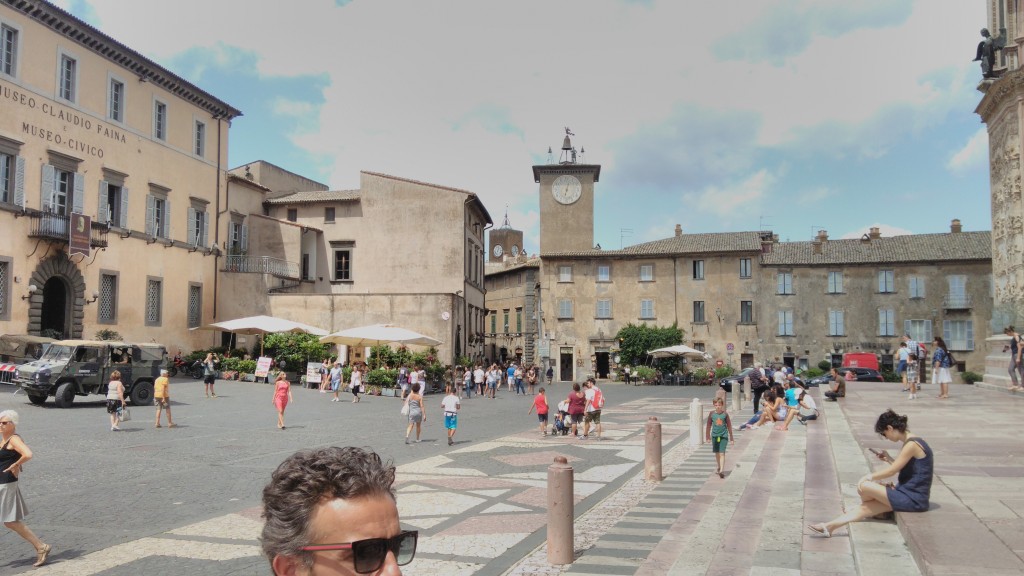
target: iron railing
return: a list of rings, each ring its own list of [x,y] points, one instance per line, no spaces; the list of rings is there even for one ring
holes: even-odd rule
[[[70,216],[44,212],[29,214],[30,224],[29,237],[65,242],[69,242]],[[90,234],[90,245],[97,248],[108,247],[106,236],[110,228],[104,223],[92,222]]]
[[[962,294],[957,295],[946,295],[944,298],[944,308],[948,310],[953,309],[972,309],[972,303],[970,295]]]
[[[230,255],[226,257],[224,272],[251,273],[262,273],[286,279],[300,279],[300,269],[298,263],[267,256],[248,256]]]

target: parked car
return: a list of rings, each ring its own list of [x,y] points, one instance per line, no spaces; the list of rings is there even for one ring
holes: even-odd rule
[[[0,337],[0,383],[12,383],[17,366],[37,359],[41,357],[47,345],[55,341],[51,338],[20,334],[7,334]]]
[[[882,376],[878,370],[867,368],[853,366],[837,368],[842,375],[848,372],[853,372],[856,381],[875,382],[883,382],[884,380]],[[827,385],[831,378],[829,374],[826,374],[807,381],[807,385],[811,387],[822,385]]]
[[[728,393],[732,392],[733,383],[742,387],[744,379],[748,376],[754,373],[756,369],[752,367],[743,370],[736,374],[722,378],[718,385]]]
[[[54,396],[56,405],[62,408],[70,406],[76,396],[86,396],[90,394],[106,394],[111,373],[116,370],[120,372],[126,395],[133,405],[151,405],[153,401],[153,384],[165,362],[166,350],[162,345],[146,343],[135,344],[107,341],[63,340],[51,343],[39,359],[20,365],[15,372],[14,384],[25,391],[31,403],[42,406],[48,396]]]

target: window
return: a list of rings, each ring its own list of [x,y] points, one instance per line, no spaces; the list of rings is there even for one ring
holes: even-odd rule
[[[949,291],[946,304],[948,307],[961,308],[965,307],[968,303],[968,297],[966,291],[966,285],[967,277],[964,275],[952,275],[947,277]]]
[[[331,223],[335,222],[335,207],[325,207],[324,218],[325,223]]]
[[[193,246],[200,247],[206,247],[208,244],[208,216],[205,205],[196,203],[188,208],[188,217],[187,243]]]
[[[843,293],[843,272],[839,271],[830,271],[828,274],[828,287],[827,292],[830,294],[839,294]]]
[[[597,282],[610,282],[610,266],[606,265],[599,265],[597,268]]]
[[[895,313],[893,309],[879,309],[879,336],[895,336]]]
[[[932,320],[920,320],[908,319],[904,321],[904,332],[910,335],[912,339],[920,343],[927,344],[933,341],[932,324]]]
[[[693,301],[693,323],[706,323],[705,314],[705,301]]]
[[[162,312],[162,279],[149,277],[147,280],[145,300],[145,326],[158,326],[161,324]]]
[[[516,308],[515,313],[515,321],[516,333],[522,333],[522,316],[523,308]]]
[[[956,351],[969,351],[974,350],[973,320],[943,320],[943,337],[947,345],[948,349]]]
[[[568,299],[560,299],[558,302],[558,319],[573,319],[573,304],[572,300]]]
[[[572,266],[559,266],[559,282],[572,282]]]
[[[195,121],[194,134],[194,154],[199,157],[205,157],[206,124],[200,121]]]
[[[740,258],[740,278],[751,278],[751,258]]]
[[[24,205],[24,174],[25,162],[23,158],[10,154],[0,152],[0,202],[22,206]]]
[[[188,310],[187,315],[189,328],[198,328],[202,322],[202,285],[191,282],[188,287]]]
[[[297,222],[297,209],[293,208],[288,208],[286,213],[286,217],[287,221],[292,222]]]
[[[117,122],[124,122],[124,99],[125,87],[124,83],[111,77],[110,81],[108,99],[108,118]]]
[[[793,314],[792,310],[778,310],[778,336],[794,336],[793,325]]]
[[[655,319],[654,301],[650,299],[645,299],[641,300],[640,307],[640,319]]]
[[[612,316],[612,306],[611,308],[612,301],[609,299],[601,299],[597,300],[596,307],[596,318],[603,319],[610,319]]]
[[[62,99],[73,103],[76,99],[77,69],[77,61],[73,58],[65,54],[61,56],[60,68],[59,72],[60,74],[58,86],[59,91],[58,96]]]
[[[127,228],[128,196],[128,189],[118,183],[102,180],[100,186],[98,205],[98,221],[122,228]]]
[[[693,342],[692,347],[696,350],[697,350],[701,352],[705,352],[706,348],[705,343],[701,342]]]
[[[334,270],[333,281],[352,281],[352,251],[349,249],[334,249]]]
[[[13,77],[17,75],[18,39],[19,31],[5,24],[0,27],[0,73]]]
[[[54,213],[63,216],[68,216],[71,212],[84,213],[84,197],[83,193],[84,179],[74,172],[75,164],[63,164],[59,167],[47,164],[42,167],[41,205],[44,212]],[[55,160],[51,155],[51,161]]]
[[[497,310],[491,312],[491,319],[490,328],[492,329],[489,331],[493,334],[497,333],[496,327],[497,319]]]
[[[693,280],[704,280],[704,260],[694,260],[692,265],[693,269]]]
[[[116,272],[101,272],[100,277],[99,289],[98,314],[97,319],[98,323],[107,324],[113,324],[117,321],[118,276]]]
[[[777,272],[777,294],[782,295],[790,295],[794,294],[792,280],[793,282],[792,273],[790,272]]]
[[[503,332],[507,334],[510,330],[509,322],[510,314],[510,309],[503,309]]]
[[[12,260],[8,258],[0,258],[0,320],[10,320],[11,310],[11,280]]]
[[[890,293],[894,292],[894,270],[880,270],[878,273],[878,293]]]
[[[910,298],[913,299],[925,298],[926,293],[925,290],[925,277],[911,276],[909,279],[909,286]]]
[[[641,282],[650,282],[654,281],[654,274],[653,270],[654,266],[651,264],[647,264],[645,265],[640,265],[639,270],[639,278]]]
[[[154,129],[153,131],[154,137],[160,140],[166,140],[167,120],[167,106],[164,102],[156,101],[154,103]]]
[[[228,250],[230,255],[244,255],[247,251],[247,238],[248,234],[247,227],[240,222],[231,222],[229,225]]]
[[[753,309],[753,301],[741,301],[740,312],[740,324],[754,324]]]
[[[844,310],[829,310],[829,329],[828,336],[845,336],[844,315]]]
[[[147,195],[146,234],[152,237],[167,239],[169,238],[169,222],[170,218],[169,203],[164,193]]]

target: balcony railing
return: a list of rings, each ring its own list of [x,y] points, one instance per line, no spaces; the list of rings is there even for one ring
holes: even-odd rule
[[[44,212],[30,214],[30,224],[29,237],[40,238],[67,243],[69,239],[70,216]],[[106,224],[92,222],[90,234],[90,246],[97,248],[107,247],[108,243],[106,237],[109,228]]]
[[[951,294],[944,297],[944,309],[952,310],[972,309],[972,303],[970,295],[962,294],[955,295]]]
[[[958,340],[952,339],[946,342],[948,349],[955,352],[959,351],[962,352],[974,351],[974,342],[972,338],[971,340],[965,339],[960,339]]]
[[[263,273],[286,279],[300,279],[300,268],[298,263],[265,256],[250,256],[228,255],[226,259],[224,272],[251,273]]]

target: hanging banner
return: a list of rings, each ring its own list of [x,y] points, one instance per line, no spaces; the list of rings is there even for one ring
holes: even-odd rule
[[[86,215],[75,213],[70,214],[69,239],[69,255],[81,254],[87,257],[90,255],[91,217]]]

